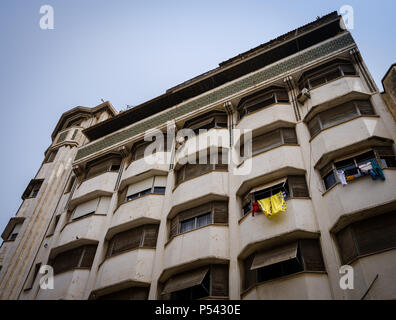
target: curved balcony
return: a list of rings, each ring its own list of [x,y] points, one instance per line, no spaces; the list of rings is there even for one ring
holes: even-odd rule
[[[228,172],[218,172],[214,171],[192,179],[187,180],[182,183],[174,190],[172,198],[172,206],[175,207],[184,203],[186,203],[192,200],[199,199],[209,195],[224,197],[228,197]]]
[[[102,196],[112,196],[118,176],[118,172],[107,172],[87,180],[83,181],[80,186],[76,189],[70,202],[70,207],[74,207],[76,205],[94,198]]]
[[[343,187],[340,183],[324,194],[323,199],[325,207],[330,208],[327,213],[329,221],[329,227],[332,228],[341,218],[346,218],[362,211],[373,209],[381,205],[390,203],[396,201],[395,187],[396,181],[396,170],[390,169],[384,169],[385,181],[380,180],[374,181],[368,176],[359,178]]]
[[[305,170],[305,168],[302,156],[302,152],[299,146],[295,146],[283,145],[256,155],[249,159],[244,161],[236,170],[233,174],[235,175],[235,179],[239,180],[237,185],[240,186],[246,182],[254,179],[258,177],[270,174],[284,168],[293,168],[303,170]]]
[[[110,229],[116,233],[115,229],[119,226],[139,220],[140,221],[147,220],[147,222],[160,221],[161,219],[162,210],[164,198],[164,195],[154,194],[150,194],[124,203],[115,211]]]
[[[229,133],[228,129],[211,129],[207,131],[194,136],[190,138],[176,151],[175,158],[175,163],[177,163],[182,159],[196,154],[201,151],[206,150],[210,148],[227,149],[229,148]]]
[[[237,129],[252,129],[253,131],[262,127],[264,127],[276,122],[282,121],[292,123],[296,122],[294,113],[293,108],[291,104],[283,103],[278,103],[265,108],[243,117],[236,126]]]
[[[146,283],[150,284],[153,265],[154,265],[155,251],[154,249],[137,249],[110,257],[105,260],[99,268],[94,291],[100,290],[108,287],[127,282]]]
[[[311,98],[306,101],[304,108],[308,113],[313,107],[335,100],[339,100],[348,95],[359,94],[371,94],[365,87],[360,77],[354,76],[346,76],[339,79],[330,82],[326,84],[313,89],[310,92]]]
[[[91,240],[98,241],[102,238],[103,234],[103,224],[105,223],[106,215],[102,215],[94,214],[80,219],[69,222],[63,229],[60,234],[56,247],[65,246],[79,239]]]
[[[332,298],[328,277],[326,274],[303,273],[301,274],[294,275],[260,284],[252,288],[242,295],[242,300],[322,300],[331,300]]]
[[[323,155],[352,145],[366,140],[373,137],[381,137],[387,139],[393,139],[387,131],[380,118],[376,116],[362,116],[349,121],[348,121],[322,131],[316,136],[315,136],[311,142],[312,146],[312,153],[313,163],[315,164],[320,160]]]
[[[124,171],[121,178],[120,183],[120,189],[122,189],[127,185],[131,184],[137,181],[142,179],[146,172],[148,176],[157,175],[162,175],[169,171],[170,160],[171,152],[158,152],[151,155],[132,162],[130,164]]]
[[[250,214],[241,219],[240,224],[240,247],[242,251],[248,246],[290,233],[294,231],[304,231],[314,233],[318,232],[314,210],[310,199],[291,199],[287,201],[287,214],[280,214],[270,219],[263,214],[256,214],[254,217]]]
[[[83,299],[90,272],[90,270],[84,269],[76,269],[70,271],[59,274],[54,276],[54,289],[50,290],[44,290],[40,289],[39,294],[38,292],[37,300],[81,300]]]
[[[208,258],[229,259],[229,231],[227,226],[211,225],[182,234],[175,237],[166,245],[164,253],[164,270],[198,260]]]

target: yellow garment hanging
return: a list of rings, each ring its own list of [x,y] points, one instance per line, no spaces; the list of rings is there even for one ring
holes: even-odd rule
[[[281,212],[286,212],[287,206],[286,207],[286,202],[284,198],[284,194],[283,192],[279,192],[279,193],[268,198],[263,199],[258,201],[258,203],[261,209],[268,218],[269,218]]]
[[[283,192],[279,192],[278,194],[272,196],[271,198],[272,214],[275,215],[281,212],[286,212],[286,201],[285,201]]]
[[[261,209],[267,217],[268,217],[272,216],[271,199],[272,198],[267,198],[265,199],[259,200],[258,203]]]

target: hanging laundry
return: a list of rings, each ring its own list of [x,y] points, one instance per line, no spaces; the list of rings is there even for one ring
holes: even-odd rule
[[[355,178],[355,176],[353,175],[348,176],[346,177],[346,181],[349,182],[353,181]]]
[[[258,203],[261,209],[268,218],[270,218],[277,214],[281,212],[286,212],[287,207],[285,199],[286,195],[284,192],[279,192],[279,193],[268,198],[263,199],[258,201]]]
[[[347,185],[347,182],[344,171],[342,170],[338,170],[337,173],[338,177],[340,181],[343,186]]]
[[[373,168],[371,164],[371,162],[369,162],[365,164],[359,166],[359,170],[364,174],[368,175],[370,170],[373,170]]]
[[[382,168],[380,167],[376,161],[371,161],[371,163],[373,170],[372,170],[377,178],[379,177],[382,180],[386,180],[386,179],[383,172]],[[375,180],[376,180],[373,175],[374,174],[370,173],[374,181]]]
[[[282,192],[277,193],[279,194],[274,195],[271,197],[272,215],[275,215],[281,212],[286,212],[287,206],[286,208],[285,194]]]
[[[259,200],[258,203],[261,209],[267,217],[271,217],[272,215],[271,198],[264,198],[266,199]]]
[[[254,218],[255,214],[255,213],[260,212],[260,208],[258,202],[254,202],[253,204],[252,202],[252,215]]]

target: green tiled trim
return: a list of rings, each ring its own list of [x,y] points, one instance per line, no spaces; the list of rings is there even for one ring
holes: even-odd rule
[[[225,86],[206,95],[183,104],[178,107],[168,111],[146,121],[142,121],[131,127],[108,136],[99,141],[90,144],[78,150],[75,160],[79,160],[103,149],[109,147],[122,141],[174,119],[205,106],[216,102],[238,92],[275,77],[281,74],[315,60],[330,53],[348,46],[354,44],[354,40],[349,33],[345,33],[344,35],[317,47],[272,66],[262,71],[256,73],[250,76]]]

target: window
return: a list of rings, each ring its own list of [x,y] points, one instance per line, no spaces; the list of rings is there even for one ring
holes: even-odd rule
[[[110,240],[107,252],[107,258],[123,252],[140,248],[155,248],[156,246],[158,231],[158,225],[145,225],[125,231],[116,235]]]
[[[178,234],[184,233],[198,228],[213,224],[228,224],[228,202],[224,201],[214,201],[199,206],[182,212],[175,217],[171,220],[170,233],[170,239]]]
[[[48,232],[47,236],[53,235],[54,233],[60,218],[60,214],[58,215],[56,215],[51,224]]]
[[[54,150],[50,152],[47,156],[44,162],[45,163],[49,163],[53,162],[57,154],[58,150]]]
[[[78,118],[70,121],[69,122],[66,127],[67,128],[80,126],[84,119],[85,118]]]
[[[34,268],[33,272],[31,273],[29,278],[28,279],[24,290],[30,290],[33,286],[33,285],[41,267],[41,263],[37,263]]]
[[[256,202],[260,200],[268,198],[280,192],[284,192],[286,195],[285,199],[287,200],[293,198],[309,198],[309,193],[305,178],[305,176],[288,176],[288,177],[278,180],[272,182],[252,189],[249,193],[244,196],[242,202],[242,212],[243,216],[251,212],[252,208],[252,203]]]
[[[253,95],[243,99],[242,100],[238,108],[239,116],[241,120],[245,116],[264,108],[277,103],[289,103],[289,99],[287,89],[280,87],[270,87]]]
[[[313,89],[319,86],[327,83],[333,80],[338,79],[345,76],[352,76],[357,75],[356,71],[352,63],[347,61],[337,60],[339,61],[334,61],[314,69],[307,72],[300,78],[299,83],[299,87],[301,91],[304,88]]]
[[[337,172],[343,170],[345,177],[354,176],[354,179],[363,176],[367,175],[359,169],[359,165],[360,166],[369,162],[373,161],[379,164],[383,169],[388,168],[392,168],[396,167],[396,158],[394,153],[392,147],[374,147],[372,150],[362,153],[353,157],[347,158],[341,161],[332,162],[328,164],[320,170],[320,173],[326,190],[330,189],[333,186],[339,182],[341,182],[338,176]]]
[[[188,271],[172,276],[169,280],[165,282],[161,296],[162,300],[193,300],[213,297],[224,298],[228,297],[229,268],[228,264],[215,264]]]
[[[175,171],[176,177],[176,186],[180,185],[184,181],[195,178],[214,171],[228,171],[228,164],[222,163],[229,160],[224,161],[221,151],[216,157],[217,158],[211,161],[215,163],[211,163],[210,156],[208,153],[207,158],[205,160],[206,164],[204,164],[198,159],[196,160],[196,164],[188,163],[182,166]]]
[[[191,120],[186,121],[183,128],[188,128],[192,129],[195,133],[195,134],[199,134],[199,130],[208,130],[213,128],[217,129],[222,128],[227,128],[227,114],[223,112],[219,111],[213,111],[208,113],[207,113]]]
[[[66,251],[61,253],[57,255],[54,259],[50,260],[48,264],[52,266],[54,270],[54,275],[55,275],[78,268],[83,268],[90,269],[92,265],[96,251],[97,245],[88,245]]]
[[[111,197],[99,197],[101,198],[96,198],[85,202],[77,206],[73,211],[71,215],[71,220],[77,220],[90,215],[97,214],[106,214],[108,210],[110,202]]]
[[[244,284],[244,289],[247,290],[257,284],[276,279],[286,276],[302,272],[321,272],[325,271],[324,263],[322,257],[320,245],[318,240],[305,239],[283,245],[271,250],[260,251],[253,254],[244,260],[244,271],[245,275]]]
[[[258,135],[252,138],[252,149],[251,151],[253,156],[279,146],[284,145],[297,145],[297,140],[296,133],[294,128],[281,128],[264,134]],[[241,157],[244,157],[245,150],[245,146],[243,143],[240,148],[240,153]]]
[[[124,203],[125,201],[129,201],[137,199],[149,194],[158,194],[162,195],[165,194],[167,180],[167,176],[155,176],[130,185],[121,192],[120,197],[120,204]]]
[[[336,234],[340,254],[343,264],[349,264],[359,258],[368,255],[374,254],[383,251],[396,248],[396,212],[389,213],[367,219],[362,221],[356,222],[350,225]]]
[[[149,289],[148,287],[131,287],[133,288],[123,289],[123,290],[112,293],[105,295],[99,297],[98,300],[146,300],[148,299]]]
[[[134,144],[131,151],[132,155],[132,161],[135,161],[144,158],[144,154],[147,147],[152,144],[156,142],[157,137],[156,137],[152,139],[154,140],[152,141],[145,141],[143,140],[138,142]],[[159,149],[153,150],[154,152],[152,153],[161,152],[167,152],[168,150],[169,145],[168,147],[167,135],[163,133],[163,141],[159,141],[158,145]]]
[[[36,198],[38,194],[42,184],[44,180],[40,179],[38,180],[35,179],[31,180],[28,186],[24,192],[22,196],[22,198],[23,200],[31,198]]]
[[[335,125],[343,123],[361,116],[376,115],[370,101],[368,100],[354,100],[325,111],[321,112],[308,122],[308,127],[312,138],[316,136],[319,132]]]
[[[92,162],[88,164],[87,165],[87,169],[86,178],[84,179],[89,179],[93,177],[97,176],[106,172],[118,172],[120,168],[121,161],[121,157],[117,156],[108,156],[105,158],[103,158]]]
[[[22,225],[22,223],[17,223],[14,227],[12,231],[9,235],[7,239],[7,241],[15,241],[21,229]]]
[[[71,176],[65,189],[64,195],[65,194],[70,193],[72,189],[76,179],[76,176],[72,175],[74,176]]]

